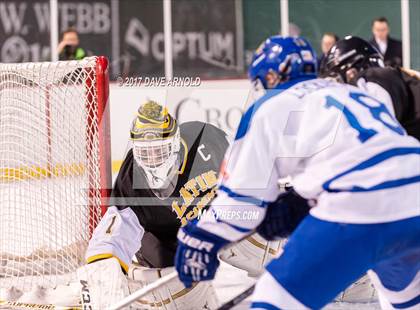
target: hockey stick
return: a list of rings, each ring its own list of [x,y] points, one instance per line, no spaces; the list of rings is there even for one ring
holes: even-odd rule
[[[0,300],[0,309],[28,309],[35,310],[33,309],[54,310],[82,310],[82,307],[76,306],[58,306],[50,304],[39,304],[23,302],[13,301]]]
[[[146,295],[158,288],[164,285],[170,281],[176,278],[178,275],[176,271],[173,272],[142,288],[130,295],[123,299],[119,302],[115,304],[108,308],[108,310],[116,310],[121,309],[126,306],[132,303],[138,299],[145,296]]]
[[[251,295],[252,295],[253,292],[255,288],[255,284],[253,284],[253,285],[235,297],[225,303],[216,310],[227,310],[232,308],[237,305]]]

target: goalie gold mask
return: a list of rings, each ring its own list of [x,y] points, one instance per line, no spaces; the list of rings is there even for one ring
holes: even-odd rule
[[[137,116],[133,122],[131,130],[131,138],[133,142],[133,155],[136,162],[145,172],[148,185],[153,189],[157,189],[166,188],[171,180],[178,171],[179,162],[180,140],[180,135],[179,128],[175,119],[168,113],[167,109],[155,102],[149,101],[142,105],[138,110]]]

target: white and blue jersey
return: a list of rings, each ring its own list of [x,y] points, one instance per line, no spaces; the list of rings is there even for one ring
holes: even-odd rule
[[[226,156],[217,198],[212,203],[212,208],[215,212],[230,210],[237,212],[259,211],[259,219],[252,220],[236,217],[227,219],[207,217],[198,222],[198,226],[231,241],[238,240],[259,224],[263,218],[267,203],[274,201],[280,193],[277,183],[278,179],[291,176],[295,191],[305,198],[317,200],[317,205],[311,209],[311,214],[318,219],[341,223],[368,224],[391,222],[420,215],[420,143],[415,139],[406,135],[404,130],[384,104],[355,87],[319,79],[301,79],[282,84],[281,89],[271,90],[248,109],[241,120],[234,142]]]

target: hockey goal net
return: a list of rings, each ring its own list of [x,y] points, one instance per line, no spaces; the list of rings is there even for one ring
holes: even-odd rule
[[[91,57],[78,61],[12,64],[0,64],[0,289],[16,288],[25,292],[36,286],[53,287],[69,280],[75,270],[84,263],[84,254],[89,238],[101,215],[101,207],[105,201],[110,179],[109,109],[107,104],[109,88],[108,81],[108,63],[105,57]]]

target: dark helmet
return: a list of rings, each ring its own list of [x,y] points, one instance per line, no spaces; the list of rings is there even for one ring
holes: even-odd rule
[[[344,82],[349,82],[348,70],[355,69],[356,73],[370,67],[382,67],[384,66],[382,57],[375,47],[366,41],[358,37],[352,36],[347,36],[343,39],[338,41],[330,50],[320,65],[320,77],[334,77],[339,79]]]

